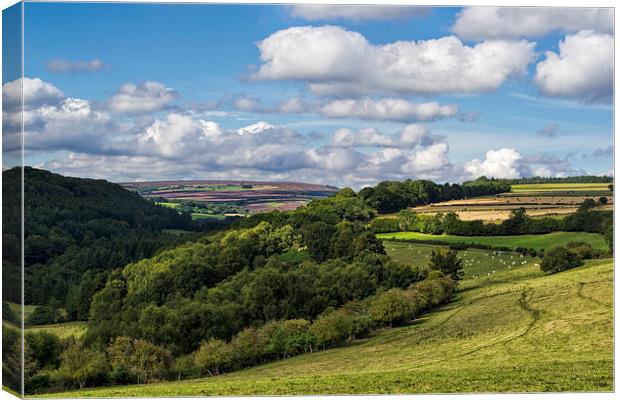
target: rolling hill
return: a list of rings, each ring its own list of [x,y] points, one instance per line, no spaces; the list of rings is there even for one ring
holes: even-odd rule
[[[504,271],[487,278],[464,281],[454,301],[440,309],[408,325],[388,330],[377,336],[348,346],[296,357],[212,378],[158,384],[109,387],[49,395],[53,397],[104,397],[210,395],[286,395],[341,393],[432,393],[582,391],[613,391],[613,260],[588,261],[583,267],[552,275],[544,275],[534,264]]]

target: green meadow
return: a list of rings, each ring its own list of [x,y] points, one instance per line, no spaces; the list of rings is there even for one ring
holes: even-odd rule
[[[430,240],[439,241],[447,243],[469,243],[501,247],[500,246],[512,248],[520,247],[546,250],[556,246],[564,246],[570,242],[584,242],[590,244],[593,248],[607,251],[608,247],[602,235],[597,233],[577,232],[554,232],[546,234],[541,234],[502,236],[467,236],[445,235],[436,235],[413,232],[396,232],[390,233],[377,234],[377,238],[384,239],[417,240]]]
[[[584,266],[554,275],[545,275],[531,262],[519,267],[501,270],[483,280],[468,279],[462,283],[453,302],[407,325],[387,330],[374,337],[346,346],[312,354],[307,354],[216,377],[185,381],[101,388],[54,394],[49,397],[99,397],[239,395],[287,395],[349,393],[353,394],[388,393],[479,393],[484,392],[613,391],[613,260],[606,259],[587,262]]]
[[[609,183],[547,183],[543,184],[519,184],[511,185],[511,192],[517,193],[538,192],[552,192],[559,191],[563,192],[568,191],[609,191]]]

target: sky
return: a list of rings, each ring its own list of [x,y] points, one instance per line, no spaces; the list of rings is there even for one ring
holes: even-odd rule
[[[404,7],[360,6],[49,3],[24,3],[24,112],[26,164],[68,175],[121,181],[175,179],[293,180],[359,188],[389,179],[430,179],[440,182],[460,182],[482,176],[505,178],[613,173],[613,9],[587,8]],[[3,142],[5,155],[19,150],[21,82],[18,75],[3,73]]]

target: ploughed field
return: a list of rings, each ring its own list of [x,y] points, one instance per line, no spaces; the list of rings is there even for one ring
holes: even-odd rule
[[[467,279],[462,282],[453,302],[407,325],[387,330],[376,336],[351,345],[312,354],[307,354],[216,377],[143,385],[108,387],[56,394],[48,397],[96,397],[240,395],[293,395],[338,393],[345,394],[510,392],[579,391],[613,391],[613,261],[609,259],[589,261],[582,267],[552,275],[543,274],[531,259],[526,264],[509,269],[500,270],[484,279]],[[471,275],[471,266],[465,266],[466,274]]]
[[[613,193],[609,189],[607,183],[582,184],[571,183],[565,184],[559,183],[557,184],[534,184],[512,185],[511,192],[493,196],[442,202],[413,208],[412,210],[419,213],[429,214],[455,212],[461,220],[472,220],[501,221],[509,218],[512,210],[519,208],[525,208],[528,215],[533,217],[554,216],[562,216],[575,212],[580,204],[589,197],[597,200],[601,197],[607,197],[609,204],[596,208],[600,210],[613,210]]]
[[[603,236],[597,233],[579,232],[554,232],[546,234],[513,235],[501,236],[477,236],[437,235],[427,234],[416,232],[396,232],[392,233],[384,233],[375,235],[379,238],[386,240],[394,239],[399,240],[426,240],[439,241],[447,244],[456,243],[476,244],[500,247],[507,247],[512,248],[521,247],[538,250],[547,250],[553,247],[560,246],[564,246],[571,242],[584,242],[590,244],[594,249],[607,250],[608,248]]]
[[[188,181],[127,182],[119,184],[127,189],[138,192],[141,196],[155,200],[161,205],[173,208],[177,208],[183,202],[196,202],[208,205],[226,205],[234,208],[227,212],[223,211],[212,213],[192,213],[194,219],[213,218],[243,214],[250,214],[278,210],[282,211],[293,210],[315,199],[327,197],[335,193],[338,189],[330,186],[293,182],[234,181],[214,180],[194,180]]]

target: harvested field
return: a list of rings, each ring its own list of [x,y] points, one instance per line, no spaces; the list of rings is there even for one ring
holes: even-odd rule
[[[474,220],[497,221],[508,219],[512,210],[519,208],[525,208],[528,215],[535,217],[565,215],[575,212],[580,204],[587,198],[593,198],[597,201],[600,196],[596,197],[579,195],[570,196],[566,195],[543,194],[535,195],[520,195],[513,193],[491,197],[447,201],[414,208],[412,210],[419,213],[428,214],[455,212],[463,220]],[[608,195],[608,205],[598,207],[599,210],[613,210],[613,195]]]

